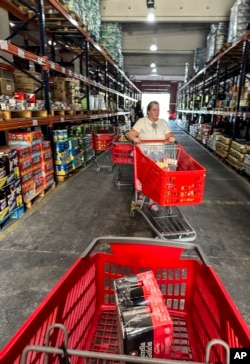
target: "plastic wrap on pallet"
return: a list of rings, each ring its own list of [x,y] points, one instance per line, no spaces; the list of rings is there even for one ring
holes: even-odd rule
[[[206,62],[207,56],[207,48],[196,48],[194,52],[194,62],[193,67],[195,72],[197,72],[203,68],[204,68]]]
[[[108,22],[106,23],[102,23],[101,25],[100,36],[100,41],[99,43],[103,45],[107,50],[112,58],[117,62],[120,68],[123,68],[122,42],[122,28],[120,24],[118,23],[114,23]]]
[[[209,34],[207,36],[207,61],[209,61],[211,59],[215,52],[215,41],[216,37],[217,25],[215,24],[211,24],[211,26]]]
[[[250,21],[250,1],[248,0],[237,0],[232,7],[230,13],[229,33],[228,34],[228,42],[233,42],[235,41],[243,35],[245,30],[247,26]]]
[[[217,28],[215,38],[215,54],[218,53],[226,42],[228,37],[229,23],[230,22],[219,22]]]

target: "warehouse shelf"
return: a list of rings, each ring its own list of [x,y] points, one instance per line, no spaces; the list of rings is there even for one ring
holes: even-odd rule
[[[44,90],[45,102],[45,106],[48,113],[48,117],[40,118],[23,118],[5,121],[1,121],[0,130],[7,130],[17,128],[22,128],[40,125],[46,125],[50,127],[59,122],[78,122],[104,118],[113,118],[122,115],[118,112],[101,114],[99,110],[95,115],[91,111],[91,115],[74,115],[54,116],[49,97],[49,75],[56,75],[79,80],[83,88],[88,95],[92,90],[94,94],[101,92],[107,98],[111,98],[119,105],[125,104],[125,100],[137,101],[140,91],[127,76],[117,65],[115,61],[111,58],[104,47],[98,44],[91,38],[87,29],[87,25],[82,22],[74,12],[68,10],[68,7],[64,3],[53,0],[38,1],[28,0],[21,1],[3,0],[1,3],[1,7],[9,12],[22,22],[38,30],[40,34],[40,41],[33,37],[19,26],[13,27],[13,34],[20,34],[26,41],[28,40],[37,47],[42,47],[40,52],[31,52],[29,48],[25,49],[12,43],[12,34],[5,40],[0,40],[0,50],[10,54],[25,61],[30,61],[38,65],[43,76],[43,81],[37,80],[41,85]],[[85,62],[85,76],[80,66],[80,73],[75,72],[71,69],[60,64],[51,57],[49,59],[47,51],[56,54],[61,60],[65,59],[65,53],[73,56]],[[64,53],[61,58],[59,52],[42,40],[45,35],[47,39],[52,39]],[[100,69],[102,76],[98,79],[92,76],[91,69]],[[66,41],[67,35],[74,39],[73,44]],[[14,72],[10,61],[1,56],[4,61],[10,62],[9,69]],[[29,76],[29,70],[24,71]],[[125,112],[124,115],[129,114]]]
[[[178,90],[178,107],[177,105],[178,118],[185,118],[185,127],[187,127],[187,121],[189,125],[206,122],[211,124],[211,132],[216,127],[226,120],[231,126],[230,136],[234,139],[239,137],[239,127],[243,120],[246,127],[246,139],[249,139],[250,112],[250,108],[242,102],[241,96],[242,96],[245,83],[248,80],[247,75],[250,71],[250,56],[249,47],[250,31],[246,30],[242,36],[233,43],[226,43],[218,53],[207,63],[205,67],[198,72]],[[235,95],[232,103],[228,102],[223,103],[229,91]]]
[[[73,116],[67,115],[60,115],[43,117],[19,118],[13,119],[6,121],[0,121],[0,131],[14,130],[20,128],[28,128],[38,126],[46,125],[49,127],[53,127],[53,124],[86,122],[90,122],[95,120],[104,119],[108,119],[117,116],[129,115],[129,112],[125,112],[107,113],[104,112],[99,114],[71,115]]]

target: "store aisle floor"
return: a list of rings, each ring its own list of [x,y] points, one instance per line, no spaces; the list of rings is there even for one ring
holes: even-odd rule
[[[118,170],[117,165],[111,174],[106,169],[97,173],[94,165],[80,171],[65,182],[60,184],[41,201],[30,210],[16,223],[1,234],[0,255],[0,348],[4,345],[60,278],[94,238],[109,235],[116,236],[155,237],[145,220],[138,214],[133,218],[129,216],[130,203],[134,195],[132,187],[122,187],[118,189],[115,183]],[[250,326],[250,288],[249,284],[250,268],[250,226],[249,222],[250,202],[250,185],[248,181],[221,162],[173,123],[171,126],[180,144],[207,169],[204,201],[201,205],[189,206],[181,208],[185,216],[197,233],[196,243],[200,244],[212,265],[213,265],[246,321]]]

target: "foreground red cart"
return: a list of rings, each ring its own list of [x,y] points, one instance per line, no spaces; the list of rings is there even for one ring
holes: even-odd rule
[[[133,217],[135,211],[140,212],[149,224],[159,238],[164,238],[185,241],[193,241],[196,237],[196,232],[188,222],[181,211],[177,206],[185,206],[199,204],[202,202],[205,182],[205,177],[206,171],[204,167],[188,154],[180,144],[161,142],[163,141],[144,141],[134,147],[134,174],[135,196],[134,200],[131,205],[131,214]],[[149,209],[149,199],[159,204],[159,211],[155,212]],[[138,196],[143,193],[143,200],[138,203]]]
[[[119,363],[168,363],[172,364],[183,363],[216,363],[229,364],[229,347],[239,348],[250,347],[250,331],[214,270],[207,262],[206,258],[200,248],[194,244],[142,238],[101,237],[93,240],[82,256],[78,259],[10,341],[0,354],[0,362],[4,364],[45,363],[100,363],[104,364]],[[119,355],[116,313],[113,284],[114,279],[151,269],[154,273],[174,323],[174,333],[170,359],[166,360]]]

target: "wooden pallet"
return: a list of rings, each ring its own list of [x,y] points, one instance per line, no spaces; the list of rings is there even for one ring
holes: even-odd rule
[[[48,113],[47,114],[47,110],[2,110],[2,116],[3,120],[7,121],[9,120],[22,118],[23,119],[27,119],[39,117],[47,117]]]
[[[38,202],[47,195],[50,191],[55,189],[56,185],[55,182],[48,187],[39,192],[33,196],[29,199],[23,202],[25,206],[27,210],[28,209],[32,208],[33,205]]]
[[[68,174],[64,175],[56,175],[56,181],[59,182],[64,182],[70,178],[72,176],[78,172],[82,167],[83,166],[80,166],[70,171]]]

